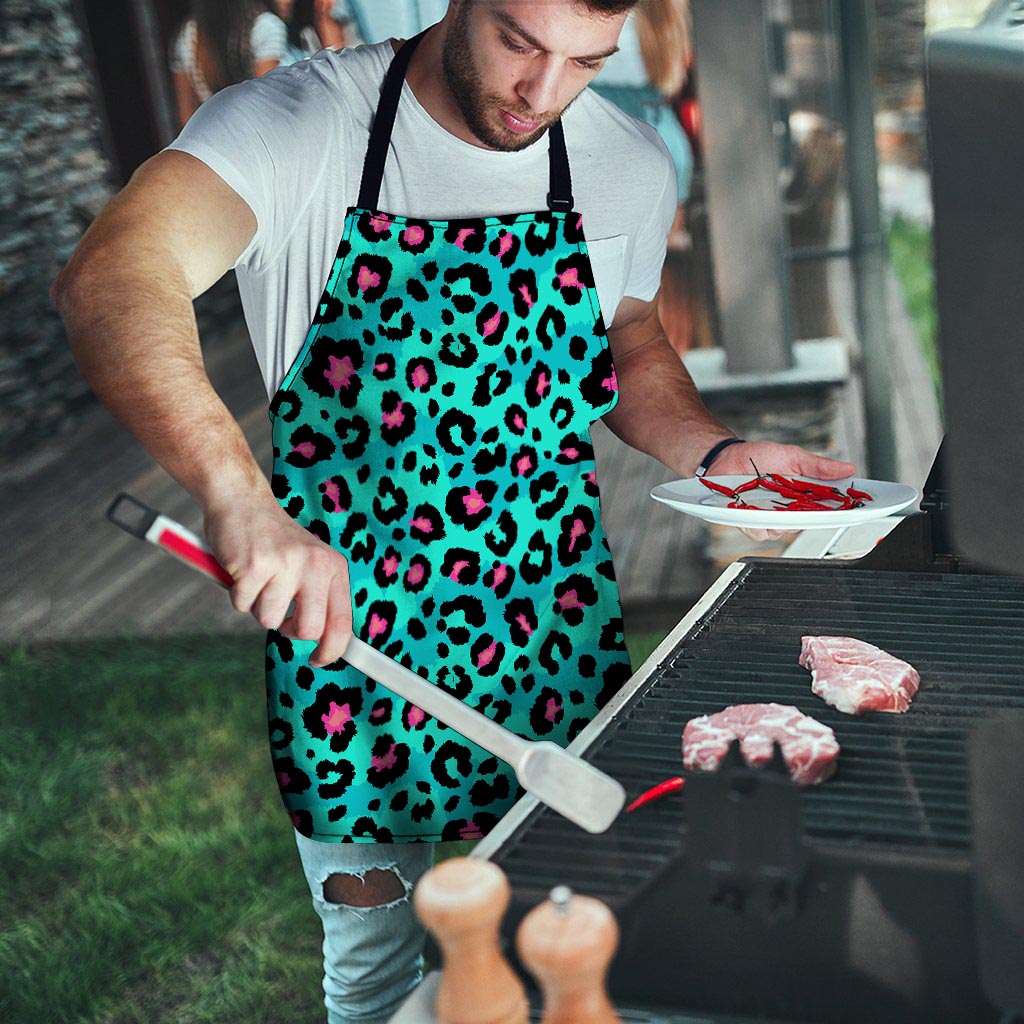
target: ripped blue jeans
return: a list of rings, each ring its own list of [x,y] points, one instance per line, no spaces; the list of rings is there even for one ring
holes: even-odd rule
[[[328,1024],[385,1024],[423,977],[422,951],[425,933],[414,914],[410,896],[417,881],[433,865],[436,843],[374,844],[320,843],[295,833],[296,842],[315,910],[323,925],[324,990]],[[398,895],[381,905],[351,905],[326,898],[324,886],[332,876],[349,876],[334,880],[351,886],[353,876],[359,880],[372,871],[391,873],[373,876],[390,883]],[[337,894],[333,881],[329,886],[329,894]]]

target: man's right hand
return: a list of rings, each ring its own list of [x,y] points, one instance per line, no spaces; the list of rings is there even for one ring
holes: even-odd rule
[[[230,598],[237,611],[250,614],[265,628],[278,630],[291,639],[320,641],[309,659],[310,666],[321,667],[340,659],[351,635],[352,621],[348,566],[346,558],[296,523],[271,497],[253,503],[234,501],[206,506],[204,520],[205,535],[219,561],[234,579]]]

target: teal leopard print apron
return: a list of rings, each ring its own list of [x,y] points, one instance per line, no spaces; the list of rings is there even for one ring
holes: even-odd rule
[[[579,215],[572,211],[568,160],[560,122],[550,128],[551,190],[543,212],[447,221],[394,216],[376,208],[404,74],[418,37],[402,47],[388,71],[370,139],[358,205],[349,209],[335,262],[301,353],[270,404],[274,450],[273,491],[288,515],[348,558],[355,630],[361,638],[522,737],[568,745],[630,675],[612,562],[600,520],[590,426],[617,402],[616,380]],[[294,641],[271,629],[266,647],[270,744],[279,788],[296,830],[323,842],[407,842],[479,838],[490,830],[522,794],[512,768],[341,661],[316,670],[306,662],[316,642]]]

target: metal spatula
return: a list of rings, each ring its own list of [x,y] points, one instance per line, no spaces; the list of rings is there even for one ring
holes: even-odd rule
[[[523,788],[543,803],[590,833],[604,833],[624,807],[626,792],[619,782],[550,741],[526,741],[353,636],[344,653],[344,659],[352,666],[513,767]],[[189,530],[126,494],[120,494],[107,511],[107,518],[133,535],[150,542],[201,571],[226,588],[232,586],[232,579],[203,541]]]

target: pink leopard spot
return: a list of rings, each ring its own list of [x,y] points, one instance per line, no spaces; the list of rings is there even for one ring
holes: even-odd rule
[[[582,289],[582,285],[578,277],[578,271],[576,267],[571,267],[558,275],[559,286],[564,288],[569,287]]]
[[[383,233],[389,229],[392,222],[388,214],[378,213],[371,217],[370,224],[373,229],[379,233]]]
[[[467,567],[470,563],[464,560],[460,560],[455,563],[449,577],[453,581],[458,582],[459,576],[463,569]]]
[[[504,256],[511,250],[513,242],[512,236],[506,233],[503,233],[500,238],[499,242],[498,255],[499,258]]]
[[[488,507],[488,503],[478,491],[474,489],[462,498],[467,514],[472,515],[478,514]]]
[[[357,286],[361,291],[365,291],[370,288],[379,286],[380,282],[380,275],[371,271],[367,266],[361,266],[359,272],[357,279]]]
[[[491,590],[495,589],[503,583],[507,577],[508,569],[507,565],[501,564],[494,569],[494,580],[491,586]]]
[[[347,509],[342,507],[340,503],[340,494],[338,486],[334,481],[329,480],[324,483],[324,493],[326,497],[334,503],[334,513],[340,513],[348,511]]]
[[[584,479],[589,483],[596,485],[597,481],[596,476],[596,471],[591,471],[584,475]]]
[[[466,240],[475,233],[475,229],[469,228],[465,228],[459,230],[455,243],[458,247],[464,249]]]
[[[405,419],[405,413],[401,404],[398,408],[391,412],[382,412],[382,421],[385,426],[391,429],[401,426]]]
[[[406,723],[409,728],[414,728],[425,720],[426,716],[425,712],[417,706],[411,706],[406,716]]]
[[[413,389],[419,389],[425,386],[429,383],[429,373],[422,364],[418,364],[413,370],[410,378]]]
[[[424,579],[425,570],[423,566],[419,564],[415,564],[406,572],[406,580],[408,584],[414,586],[420,583]],[[412,520],[412,524],[416,525],[416,520]]]
[[[369,634],[372,639],[385,632],[388,626],[388,620],[374,613],[371,617],[369,629]]]
[[[570,532],[570,542],[568,550],[572,552],[576,541],[585,534],[585,526],[581,520],[575,519]]]
[[[371,757],[371,762],[372,768],[379,771],[393,768],[397,760],[396,748],[396,744],[392,743],[388,752],[384,755]]]
[[[383,561],[382,566],[384,573],[388,578],[396,574],[399,562],[399,559],[395,556],[390,556]]]
[[[383,361],[375,364],[374,367],[375,372],[379,372],[383,373],[389,369],[389,364]]]
[[[433,524],[427,517],[415,517],[409,522],[412,527],[425,533],[429,533],[433,532]],[[421,569],[419,578],[422,578],[422,569]]]
[[[471,840],[483,838],[483,834],[475,823],[467,819],[465,824],[460,829],[460,838],[463,840]]]
[[[489,664],[493,659],[496,652],[496,642],[492,641],[493,642],[478,655],[476,664],[478,668],[482,668]]]
[[[324,376],[335,391],[348,387],[354,372],[354,368],[350,357],[346,355],[340,360],[331,354],[328,358],[329,362],[329,369],[324,371]]]
[[[617,375],[615,369],[613,368],[611,376],[602,381],[602,386],[607,390],[613,392],[617,392]]]
[[[532,467],[532,460],[528,455],[524,455],[517,460],[516,469],[518,475],[524,475],[529,472]]]
[[[561,455],[571,460],[574,460],[578,458],[579,454],[578,450],[572,446],[561,450]]]
[[[370,715],[371,719],[379,718],[385,715],[386,709],[382,707],[378,707],[373,710]]]
[[[521,431],[525,430],[525,423],[521,415],[517,413],[513,419],[514,424],[517,430]]]
[[[539,374],[536,389],[536,394],[542,396],[547,389],[550,383],[549,379],[546,374],[542,372]]]
[[[298,453],[304,458],[311,459],[316,452],[316,447],[314,443],[309,441],[306,441],[292,447],[292,451]]]
[[[320,716],[328,734],[334,734],[342,732],[345,726],[352,720],[352,716],[349,703],[340,706],[332,700],[328,714]]]
[[[283,788],[289,784],[291,779],[290,773],[286,771],[276,772],[276,774],[278,785]]]
[[[579,600],[576,590],[571,590],[558,599],[559,607],[562,612],[572,609],[579,609],[585,607]]]
[[[414,247],[420,245],[423,241],[425,237],[425,231],[421,226],[413,225],[408,227],[404,233],[404,239],[407,245]]]
[[[544,717],[550,722],[554,722],[558,714],[562,709],[562,704],[552,697],[548,699]]]
[[[524,284],[519,287],[519,291],[520,295],[528,309],[532,309],[533,303],[533,299],[528,286]]]
[[[516,623],[523,631],[528,636],[532,636],[533,630],[531,625],[525,614],[521,613],[516,616]]]
[[[483,336],[486,337],[494,333],[500,325],[501,319],[501,313],[500,311],[484,323]]]

